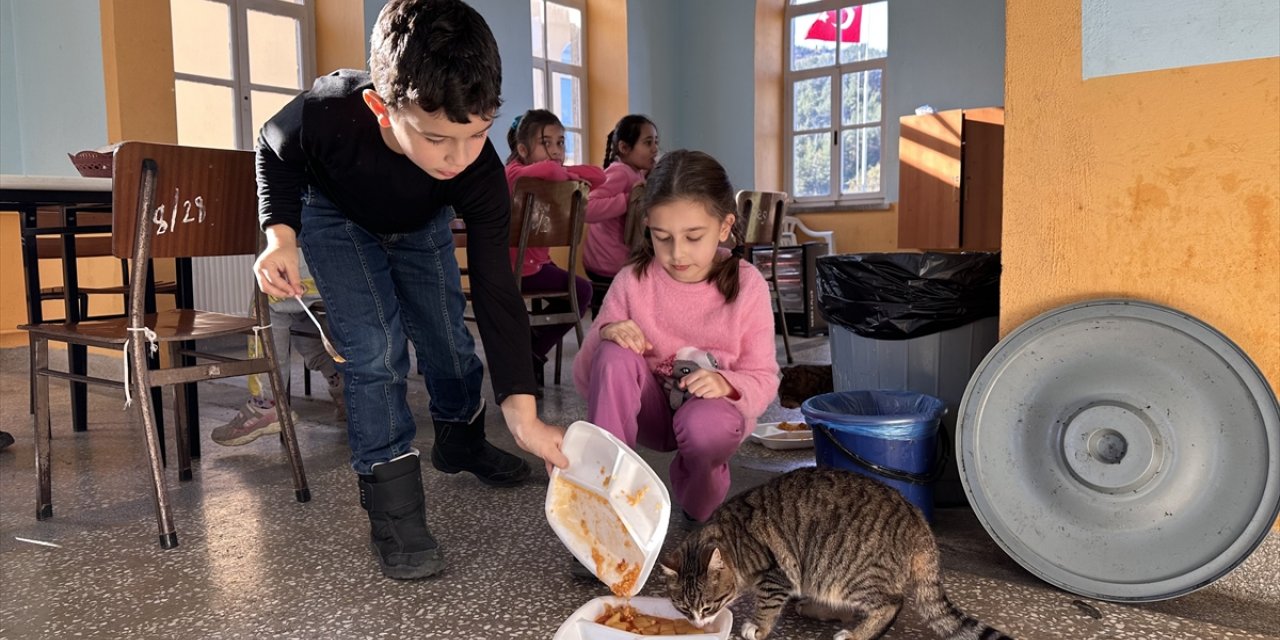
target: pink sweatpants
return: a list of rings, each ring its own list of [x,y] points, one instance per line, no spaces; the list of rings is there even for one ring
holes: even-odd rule
[[[747,435],[744,417],[725,399],[689,398],[677,411],[671,412],[666,392],[641,356],[610,341],[602,341],[592,363],[588,404],[588,420],[608,431],[633,448],[638,444],[660,451],[677,451],[670,470],[675,500],[687,513],[702,522],[723,502],[730,484],[728,461]]]

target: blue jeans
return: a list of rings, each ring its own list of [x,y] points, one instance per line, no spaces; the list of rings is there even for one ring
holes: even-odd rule
[[[464,300],[449,222],[453,219],[452,210],[435,215],[423,229],[407,233],[375,234],[348,220],[335,205],[312,187],[303,196],[301,246],[326,307],[333,341],[347,362],[337,364],[344,379],[352,466],[358,474],[370,474],[372,465],[408,453],[417,430],[407,402],[406,383],[410,365],[408,339],[414,343],[418,370],[423,372],[430,399],[429,410],[434,421],[468,422],[481,406],[482,364],[476,355],[474,341],[463,322]]]

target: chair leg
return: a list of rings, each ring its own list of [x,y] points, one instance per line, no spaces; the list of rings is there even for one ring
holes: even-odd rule
[[[563,345],[564,341],[562,336],[556,345],[555,354],[554,382],[558,387],[561,383],[562,357]]]
[[[182,388],[187,385],[174,385],[174,422],[175,446],[178,456],[178,475],[180,482],[192,480],[191,459],[191,451],[189,446],[188,415],[188,408],[187,395]],[[170,362],[175,366],[179,366],[181,346],[177,343],[168,343]],[[155,411],[162,414],[162,406]]]
[[[132,386],[133,408],[133,415],[141,424],[150,467],[154,500],[156,511],[160,545],[164,549],[170,549],[178,546],[178,540],[172,517],[172,512],[161,460],[161,448],[155,422],[157,413],[148,399],[146,391],[150,389],[150,371],[147,366],[147,356],[148,346],[146,340],[132,340],[129,346],[130,351],[124,357],[132,359],[130,368],[131,379],[124,382]]]
[[[75,432],[87,431],[87,383],[71,381],[70,385],[71,393],[72,427]],[[83,375],[87,373],[87,347],[83,345],[74,345],[68,345],[68,353],[69,371],[73,373]]]
[[[35,416],[36,404],[36,392],[37,376],[36,347],[37,341],[31,333],[28,333],[29,341],[29,412]]]
[[[312,393],[311,374],[311,370],[304,365],[303,369],[304,383],[304,396],[310,397]]]
[[[160,448],[160,458],[162,465],[167,468],[167,453],[164,420],[163,397],[163,389],[159,387],[152,387],[149,391],[155,419],[155,428]],[[147,362],[152,371],[160,368],[160,362],[158,354],[153,354],[148,350]]]
[[[282,429],[282,435],[291,467],[295,490],[295,497],[298,502],[308,502],[311,498],[296,437],[295,427],[290,406],[289,392],[282,379],[274,343],[269,326],[260,333],[260,345],[270,365],[269,378],[277,413]],[[262,318],[266,315],[265,297],[258,293],[259,322],[263,322]]]
[[[48,368],[48,341],[44,339],[32,339],[32,362],[34,409],[34,441],[36,452],[36,467],[38,479],[37,507],[36,514],[37,520],[44,520],[52,517],[53,513],[51,497],[51,421],[50,414],[49,381],[47,376],[36,374],[37,370]]]
[[[776,283],[775,290],[778,311],[787,363],[792,365],[794,362],[789,339],[789,331],[786,320],[786,316],[780,294],[776,294]]]

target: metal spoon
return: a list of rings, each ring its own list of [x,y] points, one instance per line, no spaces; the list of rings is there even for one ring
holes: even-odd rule
[[[327,336],[318,319],[304,302],[301,295],[298,295],[293,298],[297,300],[305,312],[315,325],[320,335],[323,345],[325,349],[335,362],[343,363],[347,361],[340,355]]]

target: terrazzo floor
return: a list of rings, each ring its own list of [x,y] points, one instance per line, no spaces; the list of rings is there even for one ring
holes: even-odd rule
[[[382,578],[368,549],[368,520],[358,504],[343,429],[334,422],[327,393],[301,398],[300,367],[294,363],[295,408],[302,418],[299,434],[313,501],[296,504],[281,445],[271,436],[241,447],[225,448],[208,441],[208,432],[233,416],[246,395],[239,381],[201,385],[203,457],[195,462],[195,480],[181,484],[168,472],[181,546],[168,552],[159,549],[140,436],[128,423],[118,394],[91,387],[89,432],[70,432],[66,386],[54,380],[53,519],[36,522],[31,419],[27,412],[27,351],[0,350],[0,428],[15,434],[18,442],[0,454],[0,638],[383,638],[548,639],[577,607],[608,591],[603,585],[570,577],[570,558],[542,516],[547,477],[538,463],[532,479],[513,489],[489,489],[471,477],[424,470],[430,522],[445,551],[449,569],[438,578],[404,583]],[[1280,539],[1274,535],[1237,571],[1210,587],[1170,602],[1126,605],[1094,601],[1047,586],[1000,552],[967,508],[940,509],[935,527],[943,553],[947,591],[960,608],[1018,638],[1130,639],[1280,638]],[[812,463],[812,451],[774,452],[748,442],[732,460],[733,492],[750,487],[790,468]],[[585,417],[585,408],[570,386],[550,385],[540,405],[545,418],[560,425]],[[838,627],[788,614],[771,637],[801,640],[832,637]],[[413,380],[410,401],[420,425],[417,447],[428,451],[432,438],[423,386]],[[908,610],[885,637],[891,640],[933,637]],[[830,362],[824,338],[796,341],[799,361]],[[510,450],[516,450],[496,411],[488,412],[490,439]],[[664,480],[670,455],[643,452]],[[687,534],[677,514],[666,545]],[[109,376],[117,365],[104,358],[91,363]],[[741,621],[751,609],[741,602],[733,611]],[[797,415],[774,406],[770,418]],[[642,593],[659,595],[657,578]]]

